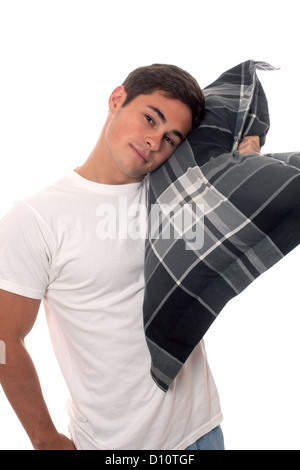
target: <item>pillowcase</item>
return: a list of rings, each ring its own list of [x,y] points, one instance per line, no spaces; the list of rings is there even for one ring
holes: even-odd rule
[[[279,261],[300,242],[300,153],[262,155],[257,153],[245,155],[239,154],[237,150],[240,141],[247,135],[258,135],[263,146],[270,125],[267,98],[255,70],[274,70],[268,63],[247,61],[226,72],[204,90],[206,98],[206,114],[199,128],[190,135],[167,162],[150,176],[149,203],[149,225],[145,256],[145,270],[144,323],[146,339],[151,355],[151,375],[161,389],[167,391],[188,357],[227,303],[240,293],[258,277]]]

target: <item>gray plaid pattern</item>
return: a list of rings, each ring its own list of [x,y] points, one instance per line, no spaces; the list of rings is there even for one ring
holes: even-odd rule
[[[245,135],[259,135],[263,146],[269,127],[269,116],[266,98],[255,69],[274,70],[268,63],[248,61],[226,72],[205,90],[206,100],[206,114],[199,128],[190,135],[169,160],[150,177],[149,205],[149,220],[152,224],[151,208],[156,205],[176,207],[177,219],[186,206],[193,214],[193,223],[185,233],[167,238],[163,236],[166,227],[175,227],[174,232],[178,234],[175,214],[166,212],[154,237],[149,226],[149,234],[146,240],[144,318],[145,333],[152,360],[151,375],[161,390],[167,390],[189,356],[228,301],[241,292],[259,276],[280,260],[300,242],[300,153],[273,154],[267,155],[256,154],[242,155],[237,152],[239,142]],[[203,239],[200,247],[191,242],[191,234],[200,224],[203,231]],[[194,210],[198,206],[202,208],[202,217]]]

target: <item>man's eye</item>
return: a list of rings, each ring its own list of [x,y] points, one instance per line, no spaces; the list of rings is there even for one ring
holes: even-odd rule
[[[165,138],[168,143],[172,146],[174,146],[174,142],[167,136]]]
[[[152,118],[148,115],[145,115],[146,119],[150,124],[154,124],[154,122]]]

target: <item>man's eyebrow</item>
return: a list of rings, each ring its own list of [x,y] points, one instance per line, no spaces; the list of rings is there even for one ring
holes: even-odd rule
[[[183,135],[178,131],[176,130],[171,131],[179,138],[180,138],[181,141],[185,140],[183,139]]]
[[[156,107],[151,105],[148,105],[148,108],[155,112],[159,117],[163,123],[166,123],[167,121],[164,115],[159,108]],[[184,140],[183,137],[183,136],[180,132],[176,130],[172,130],[172,133],[175,135],[182,141]]]
[[[166,121],[166,119],[164,115],[160,110],[160,109],[151,105],[148,105],[148,108],[155,112],[159,117],[164,124]]]

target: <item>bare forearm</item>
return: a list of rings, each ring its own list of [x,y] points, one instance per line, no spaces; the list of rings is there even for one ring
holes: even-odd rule
[[[239,145],[238,150],[239,153],[241,154],[260,153],[261,148],[260,147],[260,138],[257,136],[245,136]]]
[[[53,440],[58,433],[52,421],[42,394],[40,383],[33,363],[23,343],[19,342],[6,342],[6,364],[0,365],[0,381],[4,391],[8,399],[29,437],[35,449],[43,448],[46,442]]]
[[[52,421],[43,397],[39,380],[33,363],[24,345],[23,341],[34,325],[40,306],[40,300],[20,296],[0,289],[0,361],[0,382],[6,395],[22,424],[36,450],[75,450],[73,442],[62,434],[58,433]]]

